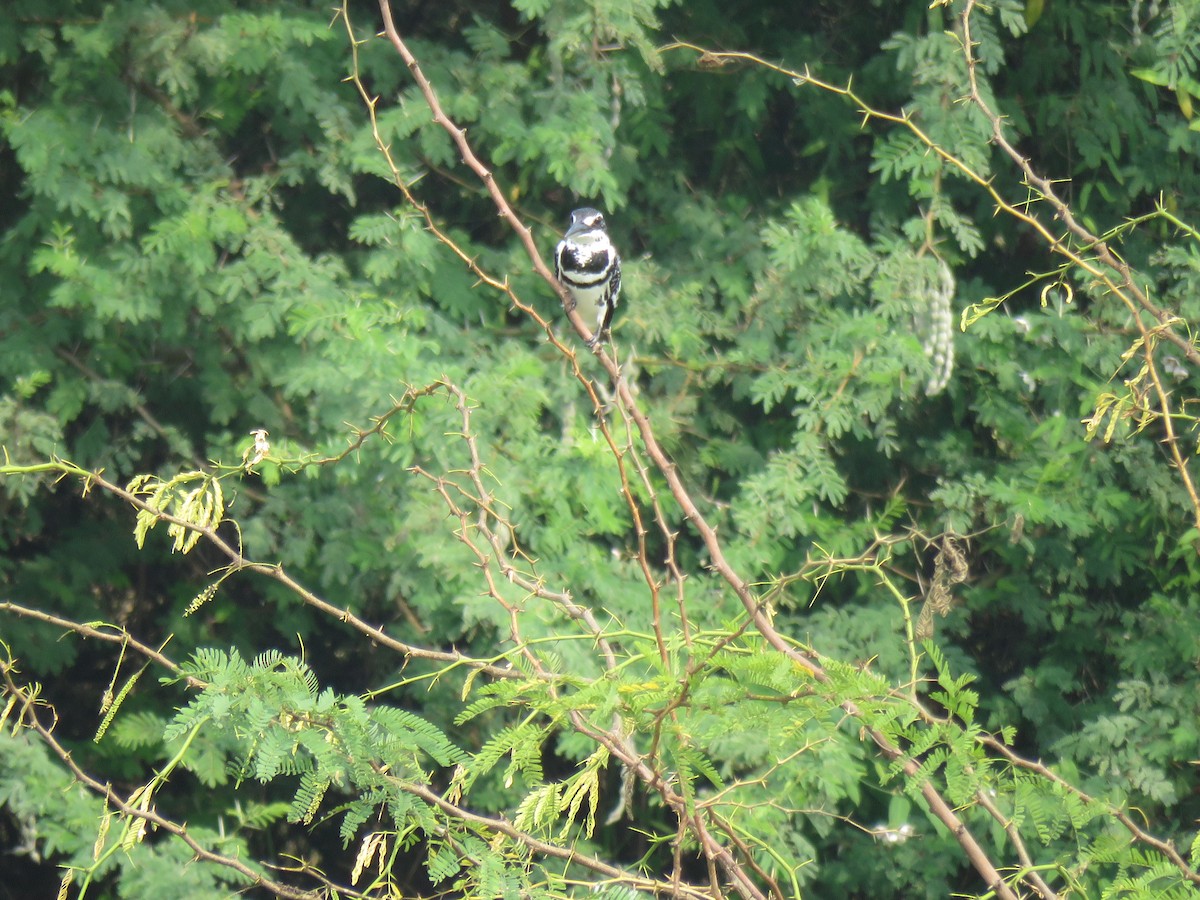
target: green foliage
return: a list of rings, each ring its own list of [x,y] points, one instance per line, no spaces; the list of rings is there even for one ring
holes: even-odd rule
[[[623,254],[625,286],[613,337],[624,383],[762,617],[824,667],[821,681],[753,625],[694,516],[682,507],[595,359],[576,356],[602,411],[526,309],[575,346],[554,298],[367,10],[351,9],[350,33],[319,4],[17,1],[0,29],[3,239],[0,243],[0,635],[58,711],[62,744],[86,770],[188,826],[205,848],[273,865],[302,844],[323,867],[292,872],[307,890],[326,878],[367,891],[483,897],[646,896],[710,878],[701,823],[761,888],[789,896],[949,896],[988,892],[923,791],[933,784],[1010,879],[1017,877],[1014,834],[1059,895],[1168,898],[1196,894],[1167,847],[1196,857],[1197,511],[1185,483],[1197,438],[1194,324],[1200,313],[1197,2],[973,5],[968,62],[961,3],[780,5],[628,0],[396,7],[399,28],[442,102],[546,254],[571,207],[601,205]],[[166,835],[148,842],[19,730],[28,709],[14,681],[0,777],[1,825],[111,896],[225,896],[246,881]],[[935,578],[945,534],[961,544],[966,569],[924,643],[913,624]],[[996,127],[1104,244],[1085,240],[993,139]],[[136,679],[124,664],[159,647],[179,669]],[[1110,251],[1159,313],[1124,301]],[[690,49],[671,40],[758,52],[759,61]],[[1120,822],[1118,809],[1165,843],[1152,845]],[[372,123],[413,200],[398,192]]]
[[[328,689],[320,690],[314,673],[304,663],[271,650],[247,664],[237,653],[203,649],[180,672],[209,683],[202,693],[178,713],[163,735],[169,742],[202,725],[210,739],[226,736],[237,749],[227,767],[240,778],[251,777],[267,782],[282,774],[303,776],[292,806],[293,818],[310,822],[322,797],[331,784],[344,785],[347,781],[364,789],[374,788],[384,766],[400,777],[417,775],[426,756],[439,766],[447,766],[466,758],[435,726],[413,714],[394,709],[371,710],[357,697],[339,697]]]
[[[0,801],[20,834],[21,845],[11,848],[18,853],[51,854],[72,872],[69,876],[78,887],[102,876],[115,886],[111,895],[126,900],[160,897],[163,884],[170,884],[179,897],[217,899],[243,887],[246,879],[224,868],[192,864],[191,850],[176,842],[141,842],[123,847],[120,853],[108,852],[121,831],[118,825],[108,825],[112,812],[50,757],[48,748],[24,735],[1,734],[0,745],[6,764],[0,768]],[[194,829],[194,836],[208,845],[235,855],[245,855],[247,845],[242,837],[231,834],[220,835],[203,827]],[[97,837],[97,826],[102,822],[109,837]]]

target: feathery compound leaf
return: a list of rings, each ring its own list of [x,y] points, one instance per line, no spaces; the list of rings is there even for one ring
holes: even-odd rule
[[[448,842],[438,841],[431,841],[430,851],[425,858],[425,867],[431,883],[437,885],[458,874],[462,867],[460,860],[452,845]]]
[[[194,772],[134,799],[186,828],[201,854],[161,827],[155,838],[52,775],[63,754],[20,727],[1,754],[0,801],[21,842],[74,869],[63,893],[102,883],[132,898],[231,896],[241,890],[318,892],[353,872],[363,894],[558,900],[653,878],[662,894],[941,896],[971,892],[1171,897],[1195,888],[1163,859],[1194,842],[1199,559],[1196,555],[1200,235],[1199,0],[885,4],[722,4],[715,0],[519,0],[516,25],[502,4],[421,4],[410,67],[349,2],[333,27],[314,4],[24,2],[0,29],[4,239],[0,247],[0,633],[32,684],[0,700],[0,722],[61,721],[45,742],[95,731],[86,697],[118,692],[111,622],[167,656],[202,649],[160,690],[141,681],[101,707],[109,741],[61,748],[98,783],[147,784],[165,762]],[[612,342],[622,377],[610,384],[598,358],[561,356],[562,311],[530,267],[521,224],[493,214],[504,197],[544,253],[558,241],[570,207],[597,202],[623,255],[624,296]],[[972,560],[934,648],[910,599],[946,587],[936,550],[952,527]],[[269,841],[240,842],[262,797],[292,799]],[[667,43],[713,27],[764,57]],[[964,831],[923,826],[931,791],[958,809]],[[105,475],[155,468],[129,481],[134,509],[112,507]],[[285,872],[254,860],[271,843],[312,862]],[[600,779],[604,745],[639,760]],[[980,723],[1023,748],[1016,762],[980,731]],[[418,66],[453,124],[433,121]],[[600,788],[614,808],[603,834],[593,832]],[[223,550],[234,492],[245,518]],[[822,664],[817,678],[784,649],[791,645]],[[476,181],[462,136],[492,171]],[[248,865],[233,884],[213,852]],[[209,604],[215,580],[237,604]]]
[[[536,788],[524,797],[517,809],[514,824],[517,828],[546,835],[559,820],[564,784],[559,781],[542,785]]]
[[[315,816],[321,802],[332,782],[326,777],[316,772],[306,772],[301,775],[300,783],[290,807],[288,817],[289,821],[297,822],[303,824],[310,824]]]
[[[391,739],[388,744],[399,749],[422,750],[441,766],[446,766],[468,762],[469,756],[450,741],[441,730],[426,720],[409,712],[390,707],[379,707],[371,711],[370,717]]]
[[[525,775],[529,784],[541,783],[541,747],[549,732],[546,728],[530,723],[507,726],[486,742],[474,756],[468,773],[467,789],[481,776],[490,771],[506,755],[511,754],[511,760],[504,779],[510,784],[517,773]]]
[[[163,739],[163,733],[167,725],[167,720],[161,715],[148,711],[126,712],[109,730],[111,739],[120,747],[131,750],[159,745]]]

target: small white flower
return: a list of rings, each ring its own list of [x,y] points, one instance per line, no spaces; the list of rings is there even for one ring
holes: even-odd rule
[[[243,455],[244,467],[249,468],[261,462],[271,450],[268,438],[269,432],[265,429],[259,428],[249,432],[254,439],[253,446],[245,451]]]
[[[1160,359],[1160,366],[1163,371],[1169,375],[1177,379],[1185,379],[1188,375],[1188,371],[1178,358],[1172,355],[1163,355]]]
[[[897,844],[905,842],[915,834],[915,830],[912,825],[906,822],[895,829],[889,828],[881,824],[875,827],[873,831],[877,838],[885,844]]]

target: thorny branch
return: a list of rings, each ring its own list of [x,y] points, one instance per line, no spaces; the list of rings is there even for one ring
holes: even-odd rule
[[[1003,137],[1002,120],[984,104],[983,108],[1003,142],[996,142],[1020,167],[1028,183],[1049,200],[1084,246],[1082,252],[1050,232],[1043,222],[1026,210],[1024,200],[1016,204],[1003,197],[992,181],[940,146],[907,115],[897,115],[870,106],[850,88],[818,79],[807,68],[802,72],[774,64],[751,53],[717,52],[690,43],[676,42],[664,49],[693,49],[707,65],[723,65],[733,60],[767,68],[794,80],[799,85],[807,84],[851,100],[866,120],[875,120],[906,128],[931,151],[988,194],[998,209],[1031,227],[1053,251],[1096,278],[1131,311],[1142,338],[1141,345],[1156,393],[1172,458],[1184,484],[1200,528],[1200,508],[1188,469],[1178,446],[1170,409],[1170,398],[1159,379],[1157,367],[1153,360],[1154,335],[1174,344],[1195,364],[1200,364],[1200,356],[1193,343],[1170,328],[1178,319],[1152,302],[1135,281],[1132,270],[1107,246],[1096,256],[1109,270],[1097,265],[1085,252],[1106,242],[1080,225],[1055,191],[1053,182],[1036,174],[1028,160]],[[1165,854],[1188,880],[1200,885],[1200,878],[1174,848],[1141,829],[1122,811],[1112,807],[1110,811],[1136,839]],[[970,39],[970,13],[975,5],[973,1],[964,13],[964,47],[972,77],[972,101],[983,101],[974,78],[973,43]],[[1041,764],[1023,759],[993,737],[981,737],[983,741],[1018,766],[1040,773],[1048,772]],[[1158,324],[1149,329],[1136,313],[1140,309],[1151,314]],[[1072,791],[1086,797],[1074,787]]]
[[[1183,320],[1154,303],[1136,281],[1130,266],[1109,246],[1105,238],[1086,229],[1055,190],[1053,181],[1038,174],[1031,163],[1004,135],[1004,118],[989,107],[979,87],[970,20],[978,0],[968,0],[960,19],[961,39],[968,75],[969,100],[978,107],[992,126],[992,141],[1020,170],[1024,183],[1054,210],[1054,218],[1063,223],[1069,235],[1056,234],[1029,209],[1029,200],[1010,201],[1000,193],[992,178],[979,172],[939,144],[907,114],[895,114],[871,106],[848,86],[841,86],[816,78],[807,67],[798,72],[745,52],[715,52],[687,42],[674,42],[663,49],[687,49],[696,52],[706,65],[720,65],[734,61],[753,64],[784,75],[798,85],[809,85],[852,101],[866,121],[873,120],[900,126],[908,130],[932,153],[986,193],[999,211],[1020,221],[1033,230],[1052,252],[1087,274],[1125,306],[1141,336],[1141,350],[1155,394],[1168,450],[1186,491],[1196,526],[1200,531],[1200,497],[1178,441],[1168,388],[1163,385],[1154,357],[1155,337],[1172,343],[1193,366],[1200,367],[1200,352],[1191,338],[1175,330]],[[1155,323],[1147,326],[1142,314],[1149,314]]]
[[[1177,345],[1192,362],[1200,362],[1200,356],[1189,342],[1166,327],[1172,318],[1154,305],[1136,285],[1126,264],[1113,254],[1102,239],[1079,226],[1047,180],[1039,178],[1026,161],[1003,140],[998,118],[983,105],[975,80],[968,19],[974,3],[970,2],[963,16],[964,44],[972,80],[972,95],[994,123],[999,144],[1022,168],[1028,181],[1053,202],[1061,218],[1102,265],[1053,235],[1036,217],[1002,197],[991,182],[939,147],[908,116],[897,116],[869,108],[849,90],[818,82],[807,72],[801,74],[774,67],[802,83],[809,82],[852,98],[868,116],[907,126],[947,163],[956,167],[991,195],[998,207],[1034,228],[1053,249],[1096,278],[1133,309],[1134,303],[1152,314],[1159,324],[1154,330]],[[612,357],[602,354],[599,359],[616,384],[621,411],[635,426],[654,465],[665,478],[677,502],[706,545],[715,568],[738,595],[756,627],[768,643],[810,671],[819,683],[827,679],[813,657],[797,650],[774,630],[747,584],[726,561],[716,535],[690,497],[675,468],[655,439],[652,426],[641,410]],[[492,176],[475,155],[463,132],[443,112],[435,92],[396,30],[387,1],[381,0],[386,34],[411,70],[437,121],[454,139],[466,164],[481,178],[501,213],[521,239],[538,274],[562,296],[562,290],[541,259],[528,229],[522,224]],[[963,824],[927,781],[921,789],[932,810],[952,829],[970,859],[1000,897],[1013,895]],[[1149,368],[1162,406],[1171,449],[1200,523],[1200,504],[1173,434],[1167,398],[1150,357],[1151,341],[1145,339]],[[902,759],[904,755],[881,734],[872,731],[870,735],[887,758]],[[1055,896],[1035,872],[1024,875],[1045,898]],[[656,517],[668,539],[675,539],[655,500]],[[903,759],[903,768],[911,776],[916,776],[917,764],[911,759]],[[766,65],[762,61],[744,54],[710,54],[717,57],[742,57]],[[848,714],[861,715],[852,703],[843,705]],[[1151,332],[1137,319],[1144,338]],[[677,582],[682,592],[682,577]]]
[[[963,49],[966,60],[971,101],[981,110],[992,126],[992,140],[1019,168],[1025,181],[1054,211],[1055,215],[1082,244],[1094,251],[1103,268],[1096,267],[1063,242],[1050,240],[1050,248],[1100,280],[1127,308],[1142,338],[1142,351],[1158,402],[1167,445],[1189,498],[1196,527],[1200,530],[1200,497],[1179,445],[1173,421],[1169,392],[1163,385],[1154,357],[1153,335],[1159,336],[1175,345],[1192,365],[1200,368],[1200,354],[1192,340],[1177,333],[1173,327],[1179,318],[1154,303],[1138,285],[1128,264],[1110,249],[1106,241],[1079,222],[1068,204],[1059,197],[1051,180],[1040,175],[1034,170],[1029,160],[1014,147],[1005,136],[1002,117],[990,108],[979,89],[971,26],[971,16],[977,0],[967,0],[961,19]],[[1147,327],[1141,312],[1149,313],[1157,325]]]
[[[1025,201],[1011,202],[1000,193],[990,177],[980,174],[934,141],[907,115],[897,115],[872,107],[847,86],[839,86],[814,77],[807,67],[803,72],[790,70],[749,53],[722,53],[679,41],[665,49],[684,48],[694,50],[710,65],[739,60],[783,74],[799,85],[807,85],[845,97],[856,105],[865,120],[876,120],[906,128],[931,151],[987,193],[998,209],[1031,227],[1052,251],[1097,280],[1128,309],[1141,335],[1140,345],[1157,398],[1169,450],[1200,528],[1200,500],[1180,449],[1172,420],[1169,391],[1164,388],[1153,358],[1154,336],[1171,343],[1194,365],[1200,365],[1200,354],[1191,340],[1171,328],[1181,320],[1155,304],[1138,285],[1127,263],[1111,250],[1106,241],[1083,226],[1055,190],[1053,181],[1040,176],[1003,133],[1003,118],[988,106],[978,86],[977,61],[971,36],[971,16],[977,0],[969,0],[961,17],[962,43],[967,65],[970,100],[980,108],[991,124],[993,141],[1018,167],[1025,182],[1045,200],[1078,241],[1078,246],[1052,233],[1039,218],[1031,214]],[[1108,812],[1139,841],[1164,854],[1188,880],[1200,885],[1200,876],[1173,847],[1140,828],[1125,811],[1108,805]],[[980,735],[979,739],[1015,766],[1031,770],[1065,788],[1088,803],[1098,803],[1037,762],[1027,761],[994,737]],[[1034,871],[1025,877],[1042,896],[1055,895]],[[1147,327],[1139,312],[1149,313],[1156,324]],[[997,811],[988,811],[1003,823]]]
[[[715,531],[699,509],[672,462],[658,442],[652,425],[620,373],[616,359],[605,353],[596,354],[616,386],[618,402],[635,427],[652,462],[667,482],[671,493],[707,549],[713,567],[736,594],[761,636],[776,650],[784,654],[821,684],[830,681],[822,666],[811,655],[801,651],[777,632],[748,582],[729,563]],[[561,298],[576,329],[582,336],[581,323],[568,302],[564,291],[542,259],[530,231],[515,213],[490,170],[480,161],[467,140],[466,133],[445,114],[434,89],[396,28],[388,0],[380,0],[386,36],[408,67],[436,121],[452,138],[465,164],[481,179],[502,217],[509,223],[525,248],[535,271]],[[1004,900],[1016,900],[1013,892],[966,825],[928,779],[919,788],[931,811],[947,826],[989,888]],[[761,894],[726,848],[714,843],[705,828],[699,835],[707,857],[720,864],[741,895],[756,897]],[[897,762],[910,777],[918,777],[920,768],[916,761],[907,757],[883,732],[867,727],[866,731],[887,759]],[[849,715],[862,720],[863,714],[852,701],[844,701],[841,705]],[[642,779],[657,789],[662,777],[658,773],[646,772]],[[623,742],[623,735],[609,735],[604,743]],[[363,96],[372,110],[376,100]],[[512,297],[511,289],[504,283],[504,292]],[[692,816],[693,825],[700,825],[699,818]],[[539,317],[538,323],[549,330]]]
[[[199,859],[227,867],[286,900],[315,900],[326,895],[327,891],[301,890],[263,876],[238,859],[207,849],[189,833],[186,825],[169,819],[152,806],[144,807],[121,797],[111,786],[90,776],[75,763],[71,753],[54,737],[53,726],[47,726],[38,718],[37,708],[48,706],[31,691],[16,683],[12,664],[0,660],[0,674],[5,692],[19,702],[19,720],[12,725],[32,729],[83,786],[105,799],[107,805],[131,821],[140,820],[183,841]],[[670,883],[640,876],[611,865],[574,847],[566,847],[540,840],[503,820],[473,813],[447,800],[427,786],[388,775],[398,788],[412,794],[452,815],[456,819],[483,831],[502,835],[521,844],[539,855],[569,861],[619,883],[638,889],[685,898],[704,898],[710,896],[706,891],[677,881]],[[41,620],[86,636],[110,641],[124,638],[80,624],[7,603],[3,609]],[[151,648],[130,639],[127,644],[171,672],[178,674],[178,666]],[[363,898],[369,896],[342,885],[335,885],[319,877],[331,889],[346,897]],[[304,864],[288,869],[300,874],[320,875]],[[188,677],[189,686],[202,687],[204,682]]]
[[[1172,842],[1159,839],[1139,826],[1124,809],[1090,795],[1067,781],[1042,763],[1023,758],[1002,742],[990,736],[984,736],[983,742],[1009,761],[1013,766],[1032,772],[1079,798],[1082,802],[1090,806],[1099,804],[1110,815],[1114,817],[1136,840],[1153,848],[1164,855],[1189,880],[1200,888],[1200,873],[1191,868]]]
[[[480,815],[453,803],[429,788],[405,782],[401,788],[445,812],[454,818],[503,835],[524,845],[534,852],[548,857],[566,860],[582,865],[618,883],[635,889],[696,900],[711,900],[711,895],[708,891],[689,885],[665,882],[638,876],[591,857],[582,856],[574,849],[540,840],[517,829],[502,819]]]
[[[461,430],[457,436],[467,444],[470,464],[464,473],[471,484],[471,492],[451,479],[414,466],[413,472],[431,481],[451,513],[459,522],[457,537],[471,551],[487,585],[488,594],[509,614],[510,637],[534,672],[547,683],[551,696],[558,700],[559,693],[552,677],[521,633],[519,607],[505,598],[495,575],[518,586],[530,596],[548,600],[584,626],[602,652],[607,670],[616,670],[619,661],[610,640],[589,607],[575,602],[569,593],[549,590],[538,575],[521,572],[507,560],[507,546],[518,547],[513,527],[497,510],[482,477],[485,469],[471,425],[470,408],[466,396],[454,386],[447,386],[461,417]],[[700,810],[690,809],[687,799],[677,790],[670,777],[653,765],[653,753],[642,758],[625,731],[619,713],[614,714],[611,730],[598,730],[576,709],[567,713],[574,728],[604,746],[624,767],[662,797],[663,802],[676,812],[680,827],[699,837],[710,859],[718,862],[743,896],[766,900],[766,896],[743,871],[743,865],[754,867],[759,877],[773,887],[773,896],[783,896],[770,876],[756,867],[748,847],[741,843],[734,830],[714,809],[703,809],[704,815],[738,847],[747,863],[740,864],[710,833]],[[673,883],[685,894],[679,868],[673,873]],[[493,518],[503,531],[503,538],[488,520]],[[483,534],[483,546],[474,536]],[[461,505],[460,499],[465,499],[470,507]]]
[[[95,625],[80,623],[11,602],[0,602],[0,612],[10,613],[52,625],[78,634],[82,637],[127,646],[169,671],[178,674],[178,666],[161,652],[137,640],[124,629],[117,626]],[[190,675],[185,679],[189,687],[201,688],[205,683]]]
[[[436,221],[429,207],[414,194],[395,161],[390,147],[381,134],[376,110],[379,98],[369,93],[360,76],[358,49],[362,42],[355,36],[349,17],[347,5],[343,3],[340,14],[347,31],[352,53],[352,73],[347,80],[353,83],[367,109],[375,142],[384,158],[395,183],[409,205],[421,216],[427,230],[465,264],[480,282],[503,294],[512,306],[533,320],[544,333],[550,343],[569,363],[573,377],[582,385],[597,416],[596,424],[616,462],[623,496],[640,535],[644,535],[641,510],[633,494],[625,464],[623,450],[616,442],[603,413],[604,404],[593,382],[583,373],[574,350],[560,341],[551,323],[542,317],[533,306],[522,301],[505,279],[499,279],[484,270]],[[397,33],[389,9],[383,8],[384,23],[390,37],[428,101],[436,122],[449,133],[474,171],[479,174],[491,197],[498,203],[503,215],[519,236],[539,275],[551,283],[577,332],[582,336],[588,334],[565,289],[553,277],[542,260],[531,231],[511,209],[490,173],[474,155],[466,139],[464,130],[456,126],[445,114],[430,84]],[[661,658],[665,661],[667,653],[657,619],[655,624]],[[643,570],[651,592],[657,592],[657,586],[652,573],[647,565]],[[668,533],[668,546],[674,546]]]
[[[541,578],[523,573],[509,561],[509,549],[529,559],[520,549],[516,530],[504,514],[497,509],[491,493],[484,483],[484,466],[471,425],[471,411],[467,397],[459,387],[447,383],[445,386],[461,416],[462,428],[458,435],[468,448],[471,465],[465,470],[475,493],[469,493],[446,477],[434,475],[420,466],[413,467],[412,471],[434,483],[437,492],[460,523],[459,538],[473,553],[488,585],[488,594],[509,613],[511,638],[516,646],[523,647],[528,660],[535,665],[539,662],[522,641],[517,619],[520,609],[505,599],[496,582],[492,566],[497,567],[502,578],[519,587],[529,595],[548,600],[563,610],[569,617],[582,623],[600,649],[609,670],[617,668],[617,657],[610,642],[590,607],[575,602],[569,592],[548,590]],[[471,504],[471,509],[461,506],[452,495],[451,486]],[[470,536],[475,530],[483,535],[487,545],[486,551]],[[490,518],[500,526],[499,530],[488,523]],[[473,510],[481,514],[472,522]]]
[[[599,361],[613,380],[626,428],[641,437],[642,449],[636,448],[631,433],[624,447],[618,445],[602,415],[597,423],[618,466],[623,494],[636,524],[642,569],[656,603],[654,629],[666,661],[657,600],[659,584],[646,559],[645,531],[626,467],[629,457],[670,550],[667,558],[685,631],[684,577],[673,559],[675,533],[652,485],[642,451],[666,481],[672,496],[707,548],[713,566],[739,598],[752,625],[775,650],[786,655],[818,685],[830,681],[814,653],[804,651],[775,630],[760,598],[725,558],[720,541],[656,439],[653,428],[611,355],[598,353]],[[692,810],[651,756],[642,758],[615,722],[611,731],[599,731],[577,712],[572,714],[572,725],[607,748],[679,816],[675,877],[670,884],[637,878],[553,845],[539,842],[496,819],[485,825],[549,856],[569,855],[593,870],[636,887],[690,897],[715,896],[724,877],[742,897],[767,898],[744,868],[755,867],[751,851],[707,803]],[[871,109],[850,91],[777,66],[770,68],[854,100],[866,116],[908,127],[947,163],[956,167],[988,192],[999,208],[1030,225],[1054,250],[1099,280],[1135,312],[1140,309],[1158,320],[1153,329],[1133,315],[1144,339],[1153,332],[1176,344],[1193,363],[1200,363],[1195,348],[1168,327],[1172,319],[1138,289],[1127,266],[1101,240],[1078,224],[1052,188],[1004,138],[1000,118],[987,108],[976,86],[969,17],[975,0],[969,0],[961,22],[973,97],[993,123],[996,143],[1020,166],[1028,183],[1055,207],[1056,213],[1086,248],[1082,253],[1050,232],[1037,218],[1001,197],[992,184],[932,142],[909,118]],[[491,569],[528,592],[556,604],[593,634],[610,669],[616,666],[616,652],[591,610],[519,571],[508,560],[508,553],[521,553],[510,526],[484,483],[477,449],[471,441],[470,492],[455,482],[417,468],[413,472],[430,480],[460,523],[459,537],[475,552],[492,596],[510,611],[513,641],[554,691],[554,679],[521,641],[517,610],[504,601]],[[319,598],[292,579],[281,567],[251,562],[213,528],[200,527],[157,509],[95,473],[56,463],[25,469],[72,474],[167,522],[198,532],[227,558],[229,570],[249,570],[278,581],[313,607],[346,623],[374,641],[407,656],[474,668],[498,679],[518,675],[495,661],[481,662],[456,653],[429,650],[399,641],[354,615]],[[410,69],[435,118],[456,143],[464,161],[482,181],[501,214],[522,241],[535,271],[565,300],[563,290],[544,263],[528,229],[512,209],[494,178],[473,152],[463,131],[444,114],[435,92],[394,26],[388,0],[380,0],[387,36]],[[411,193],[379,132],[375,111],[378,99],[369,95],[359,78],[356,60],[353,81],[368,108],[375,137],[407,202],[421,215],[431,233],[460,258],[480,280],[501,293],[542,328],[549,342],[564,356],[598,412],[603,406],[593,383],[580,369],[574,350],[559,341],[551,324],[518,298],[507,282],[490,276],[437,225],[430,210]],[[205,850],[177,823],[133,807],[80,769],[36,717],[29,723],[83,784],[103,795],[123,814],[143,818],[183,840],[201,858],[230,866],[284,897],[308,898],[313,895],[268,881],[240,863]],[[924,781],[919,788],[931,810],[952,832],[987,885],[998,897],[1015,898],[1015,894],[959,817],[931,783]],[[470,437],[467,400],[454,386],[440,383],[407,394],[371,428],[360,432],[345,453],[316,463],[337,462],[383,431],[392,415],[409,410],[418,398],[445,389],[463,416],[463,437]],[[698,839],[710,866],[710,892],[680,883],[678,876],[685,828]],[[171,669],[170,661],[153,649],[122,636],[3,603],[0,610],[34,616],[89,637],[128,644],[147,657]],[[1045,898],[1055,895],[1037,874],[1020,838],[982,798],[979,803],[1006,826],[1022,866],[1018,874]],[[1120,810],[1110,810],[1136,838],[1163,852],[1198,885],[1200,879],[1172,847],[1144,832]],[[887,759],[897,761],[910,777],[916,777],[920,766],[883,734],[869,727],[866,732]],[[465,822],[478,818],[422,786],[404,787]],[[1170,424],[1171,415],[1164,415],[1172,453],[1200,519],[1200,505]],[[1000,741],[982,739],[1013,764],[1063,783],[1042,765],[1021,759]],[[1150,339],[1142,343],[1163,411],[1169,412],[1168,399],[1154,367]],[[738,58],[769,66],[750,54],[715,54],[691,47],[713,58]],[[771,877],[759,868],[754,874],[770,886],[770,896],[784,896]],[[686,701],[688,674],[682,679],[678,701],[662,712],[666,715]],[[16,696],[21,691],[4,668],[5,687]],[[841,708],[858,719],[864,714],[849,700]],[[581,336],[587,333],[576,313],[567,314]],[[710,832],[710,824],[734,847],[733,851]],[[472,531],[485,535],[486,548],[473,541]],[[508,528],[508,535],[490,525],[489,519]],[[355,55],[360,42],[349,32]],[[1066,785],[1089,803],[1091,798]]]
[[[13,667],[9,662],[0,661],[0,677],[3,681],[4,692],[23,702],[24,707],[20,721],[15,725],[32,729],[43,743],[55,754],[76,780],[94,793],[104,798],[108,807],[117,811],[129,821],[139,821],[165,832],[182,841],[199,859],[226,867],[240,874],[253,886],[261,886],[284,900],[315,900],[321,895],[316,892],[298,889],[266,877],[240,859],[212,851],[195,839],[185,825],[162,816],[152,805],[127,800],[116,792],[111,785],[93,778],[75,762],[70,751],[65,748],[54,735],[52,726],[45,725],[38,716],[38,707],[42,705],[29,690],[17,684],[13,677]],[[362,898],[363,894],[345,887],[338,887],[344,896]]]
[[[434,650],[402,641],[387,634],[383,627],[372,625],[347,608],[340,608],[320,597],[294,579],[282,566],[251,561],[213,527],[200,525],[152,506],[139,496],[105,479],[102,473],[89,471],[64,461],[54,461],[27,466],[9,465],[0,466],[0,474],[49,474],[75,477],[83,481],[85,494],[95,487],[123,500],[139,510],[153,515],[155,519],[199,534],[227,559],[226,572],[245,571],[265,576],[279,583],[315,609],[350,626],[372,641],[406,657],[473,668],[492,677],[503,678],[519,678],[520,674],[499,663],[506,657],[503,653],[490,661],[482,661],[458,652]]]
[[[154,507],[140,497],[105,479],[100,473],[88,471],[61,461],[30,466],[3,466],[5,474],[52,474],[76,476],[84,483],[85,493],[97,487],[164,522],[196,532],[228,558],[227,570],[253,572],[276,580],[316,609],[350,625],[375,642],[410,657],[449,664],[447,669],[463,665],[495,678],[522,678],[520,671],[499,664],[506,654],[491,662],[477,660],[464,654],[433,650],[401,642],[347,610],[337,608],[297,583],[281,566],[258,563],[248,559],[212,527],[199,525]],[[611,731],[596,730],[578,710],[570,713],[573,728],[602,745],[662,798],[690,828],[710,858],[720,861],[728,876],[739,884],[741,895],[759,900],[767,898],[748,877],[727,848],[713,837],[701,811],[688,809],[687,800],[676,791],[671,778],[647,765],[616,723]],[[585,623],[596,639],[607,641],[590,611],[573,603],[568,594],[549,591],[504,562],[504,576],[533,593],[564,606],[570,615]],[[117,642],[123,639],[86,626],[35,612],[31,616],[85,635]],[[525,649],[518,630],[513,633],[519,651],[533,664],[535,672],[555,694],[556,676],[544,668],[539,659]],[[455,483],[434,477],[437,489],[445,501],[462,514],[461,522],[471,526],[469,515],[458,507],[450,490],[461,491]],[[452,398],[458,399],[465,426],[470,422],[464,394],[446,383],[438,383]],[[175,672],[175,665],[140,642],[129,645]],[[475,454],[473,487],[482,488],[482,463]],[[673,883],[680,896],[687,896],[693,890],[676,878]],[[193,845],[182,826],[167,830]],[[434,393],[428,387],[409,390],[420,397]],[[487,572],[487,555],[476,546],[483,569]],[[8,605],[5,610],[24,615],[24,608]],[[572,857],[583,865],[588,861],[572,850]],[[98,790],[99,781],[91,779],[83,783]],[[493,597],[501,598],[497,585],[492,581]],[[293,891],[279,896],[310,897]],[[499,547],[499,538],[493,534],[488,540]],[[45,740],[50,730],[42,729],[37,731]],[[146,819],[157,826],[161,817]],[[430,477],[427,473],[414,468],[415,474]],[[466,493],[467,498],[476,502],[481,499]],[[201,857],[220,862],[216,855]],[[716,814],[707,813],[708,817],[718,821]]]

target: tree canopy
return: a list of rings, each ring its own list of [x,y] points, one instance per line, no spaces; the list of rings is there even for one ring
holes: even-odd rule
[[[1194,897],[1200,894],[1200,490],[1196,484],[1200,295],[1200,0],[804,3],[632,0],[359,3],[10,0],[0,26],[0,659],[0,844],[9,849],[0,896],[261,897]],[[599,207],[621,252],[624,287],[610,342],[591,354],[546,263],[572,208]]]

